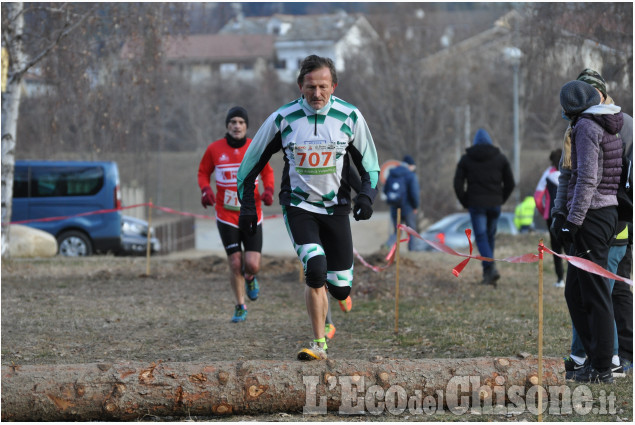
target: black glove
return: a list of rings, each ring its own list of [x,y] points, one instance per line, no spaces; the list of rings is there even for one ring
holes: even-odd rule
[[[563,214],[559,214],[554,215],[549,231],[550,230],[551,234],[556,238],[554,239],[560,240],[560,233],[563,226],[565,224],[566,218]]]
[[[241,212],[239,219],[239,230],[247,235],[253,235],[257,233],[258,218],[257,214],[244,214]]]
[[[560,239],[564,247],[567,248],[573,244],[575,240],[575,236],[579,230],[579,226],[576,225],[567,220],[560,232]]]
[[[360,194],[357,198],[354,208],[353,215],[356,221],[363,220],[367,220],[371,217],[373,212],[370,198],[366,195]]]

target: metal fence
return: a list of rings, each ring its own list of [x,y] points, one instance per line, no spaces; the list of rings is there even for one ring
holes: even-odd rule
[[[155,229],[156,236],[161,243],[161,247],[160,254],[167,254],[172,252],[188,250],[195,248],[195,221],[194,217],[168,217],[152,224]]]

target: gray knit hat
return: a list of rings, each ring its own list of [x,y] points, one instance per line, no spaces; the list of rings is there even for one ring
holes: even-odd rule
[[[582,81],[574,80],[565,84],[560,91],[560,102],[565,114],[570,117],[576,116],[592,106],[600,104],[601,100],[600,95],[593,86]]]

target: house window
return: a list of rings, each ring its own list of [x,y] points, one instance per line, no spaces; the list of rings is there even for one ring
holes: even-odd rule
[[[238,67],[236,63],[224,63],[220,64],[220,72],[225,73],[234,72],[238,70]]]
[[[283,60],[276,60],[274,64],[275,69],[286,69],[286,60],[282,59]]]

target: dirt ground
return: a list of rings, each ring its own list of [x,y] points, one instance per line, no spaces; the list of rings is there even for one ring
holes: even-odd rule
[[[225,256],[176,255],[152,257],[148,277],[145,258],[98,256],[76,259],[68,258],[3,260],[1,274],[1,365],[60,364],[131,361],[154,362],[206,362],[267,359],[295,361],[297,351],[313,339],[304,301],[304,284],[300,279],[300,263],[298,258],[263,256],[260,275],[261,291],[258,301],[247,301],[248,317],[244,323],[231,323],[234,302],[228,281],[228,267]],[[480,264],[472,260],[458,278],[450,272],[463,258],[436,252],[407,252],[402,251],[400,264],[377,273],[356,260],[352,294],[353,310],[345,315],[334,302],[332,314],[337,330],[329,345],[329,358],[371,360],[395,358],[453,358],[536,355],[537,306],[536,265],[500,263],[501,280],[497,288],[480,285]],[[570,321],[561,289],[553,287],[553,266],[546,260],[544,291],[544,355],[552,357],[566,355],[570,341]],[[321,417],[282,413],[263,417],[175,418],[179,420],[267,421],[303,421],[536,420],[529,413],[511,417],[464,417],[368,416],[347,418],[331,414]],[[616,414],[608,416],[552,418],[556,420],[632,420],[632,376],[615,387],[619,400],[623,400]],[[532,235],[525,238],[501,239],[496,257],[502,258],[536,251],[538,236]],[[399,333],[395,332],[395,290],[397,271],[399,275]],[[384,251],[363,257],[374,266],[386,265]],[[167,420],[171,418],[140,417],[141,420]]]
[[[229,288],[226,258],[217,256],[174,260],[158,257],[152,259],[149,278],[145,276],[145,258],[120,258],[104,256],[82,259],[21,260],[5,261],[2,265],[2,364],[65,364],[121,360],[195,362],[247,359],[293,359],[297,351],[312,339],[303,297],[304,283],[300,282],[300,264],[298,259],[263,256],[260,279],[262,291],[258,300],[248,302],[248,319],[242,323],[230,323],[234,300]],[[369,359],[374,356],[412,356],[408,350],[401,352],[397,344],[388,351],[366,343],[367,338],[352,314],[346,316],[334,302],[332,315],[338,330],[328,349],[333,357]],[[395,267],[378,274],[356,261],[353,312],[363,300],[393,298]],[[424,266],[428,277],[431,268],[402,256],[400,267],[400,296],[407,297],[420,281]],[[370,264],[385,265],[384,252],[365,258]],[[441,266],[436,273],[444,273],[449,284],[453,278],[446,265],[444,272]]]

